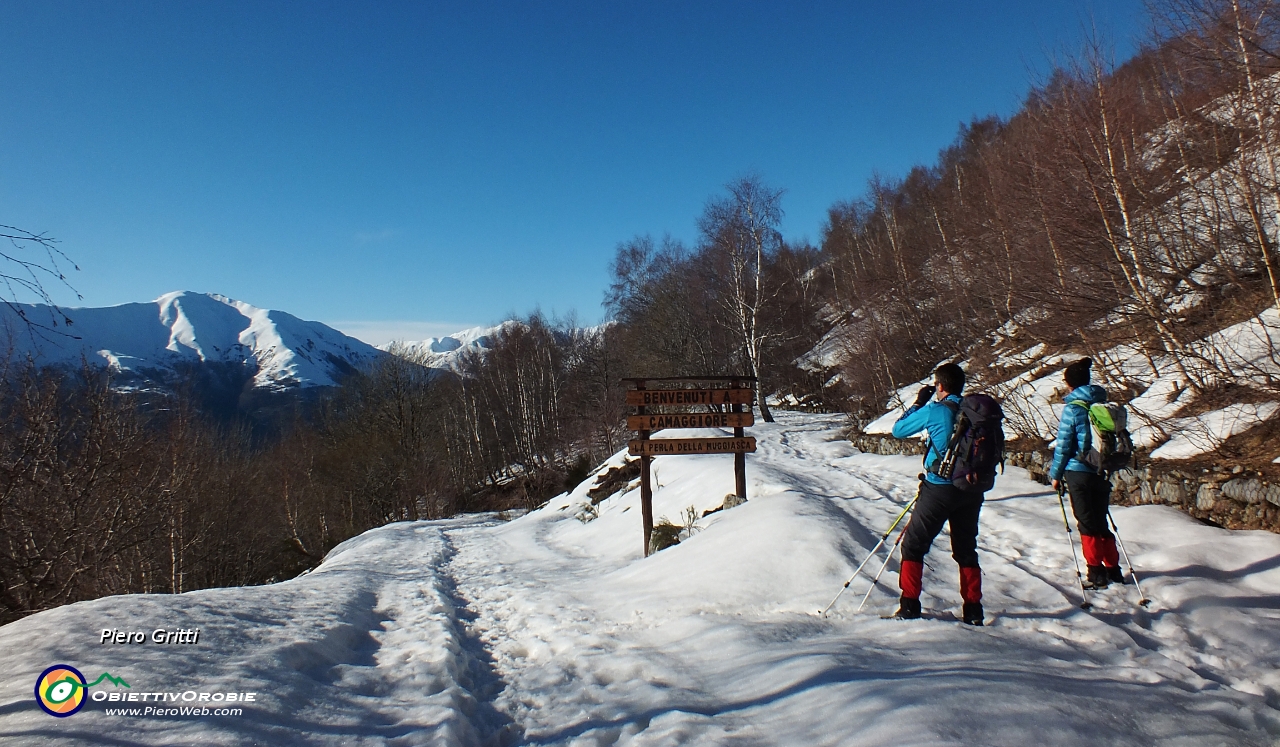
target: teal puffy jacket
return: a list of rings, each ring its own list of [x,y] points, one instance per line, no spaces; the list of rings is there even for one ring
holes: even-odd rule
[[[1091,435],[1087,408],[1092,404],[1107,402],[1107,392],[1101,387],[1090,383],[1076,388],[1065,396],[1064,401],[1068,404],[1064,408],[1058,431],[1054,455],[1049,472],[1049,480],[1061,480],[1065,471],[1096,472],[1096,469],[1081,461],[1076,457],[1087,449]],[[1083,406],[1072,406],[1072,403],[1078,403]]]

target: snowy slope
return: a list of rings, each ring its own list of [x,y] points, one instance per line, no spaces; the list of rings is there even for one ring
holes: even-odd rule
[[[135,303],[103,308],[73,308],[61,309],[73,322],[67,331],[79,340],[52,332],[28,334],[13,309],[0,307],[0,329],[6,330],[18,356],[30,355],[40,363],[78,365],[82,358],[146,380],[162,377],[180,363],[209,362],[241,364],[252,367],[255,387],[271,389],[333,385],[344,372],[362,366],[383,354],[379,350],[318,322],[305,321],[284,312],[258,308],[221,295],[180,292],[168,293],[150,303]],[[31,320],[49,319],[47,308],[36,305],[18,305]]]
[[[1135,446],[1152,449],[1152,459],[1184,459],[1214,451],[1230,436],[1249,430],[1280,413],[1280,401],[1251,404],[1231,403],[1222,408],[1185,416],[1182,411],[1197,406],[1193,389],[1170,357],[1156,358],[1154,366],[1128,344],[1100,352],[1094,368],[1094,382],[1111,389],[1121,382],[1140,392],[1127,404]],[[1005,404],[1007,438],[1018,438],[1019,431],[1036,434],[1048,442],[1055,438],[1067,390],[1061,373],[1065,365],[1082,357],[1079,353],[1047,352],[1042,342],[1022,352],[1002,355],[990,369],[969,372],[977,387],[994,393]],[[1218,374],[1204,362],[1210,360],[1239,373],[1237,383],[1258,385],[1263,391],[1274,390],[1274,381],[1280,377],[1280,312],[1271,307],[1253,318],[1217,332],[1189,346],[1193,354],[1182,361],[1185,368],[1211,386],[1218,382]],[[886,405],[886,412],[863,429],[867,434],[887,434],[921,386],[932,381],[929,377],[900,388]],[[1267,457],[1280,457],[1280,444],[1275,445],[1276,452]],[[1020,373],[1004,376],[1005,369]]]
[[[607,498],[588,524],[575,519],[590,483],[506,524],[487,517],[390,525],[340,545],[317,571],[284,583],[262,587],[102,599],[45,612],[0,628],[0,740],[6,744],[78,744],[108,735],[112,743],[548,745],[1268,745],[1280,737],[1280,535],[1204,526],[1165,506],[1116,508],[1114,514],[1153,605],[1138,609],[1133,586],[1096,594],[1094,612],[1083,612],[1057,500],[1017,469],[1003,475],[984,508],[980,541],[989,624],[977,629],[957,624],[957,574],[942,536],[927,562],[923,603],[930,620],[883,621],[896,600],[896,559],[861,613],[855,609],[870,580],[857,578],[827,618],[817,616],[915,491],[916,459],[859,454],[837,436],[842,418],[779,413],[779,423],[753,427],[761,450],[748,457],[749,503],[705,517],[690,540],[641,559],[638,489]],[[257,694],[240,715],[149,717],[106,714],[107,702],[92,702],[72,717],[55,719],[36,709],[32,688],[39,672],[58,662],[77,666],[89,679],[107,671],[131,683],[130,691],[249,691]],[[675,519],[690,504],[700,511],[719,505],[734,483],[730,457],[662,457],[655,462],[655,514]],[[158,627],[200,626],[199,645],[99,645],[102,627],[149,630]],[[104,682],[92,692],[125,691]]]
[[[492,347],[492,340],[495,335],[516,322],[508,321],[500,325],[489,327],[474,327],[443,337],[417,341],[394,342],[381,348],[386,351],[393,352],[430,368],[443,369],[458,372],[461,358],[468,353],[483,353]]]

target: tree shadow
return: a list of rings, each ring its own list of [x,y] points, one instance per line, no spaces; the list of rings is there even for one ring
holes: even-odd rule
[[[1254,562],[1234,570],[1226,570],[1200,564],[1189,565],[1178,568],[1165,570],[1147,571],[1141,574],[1141,579],[1156,578],[1201,578],[1219,581],[1227,581],[1236,580],[1257,573],[1262,573],[1280,568],[1280,553]]]
[[[977,664],[894,666],[887,660],[879,665],[863,666],[847,661],[758,696],[720,701],[689,694],[665,705],[608,718],[588,718],[546,734],[528,738],[523,744],[548,745],[568,743],[595,731],[617,730],[632,724],[647,728],[652,721],[667,714],[688,713],[713,719],[767,706],[826,687],[861,683],[868,689],[859,698],[877,702],[877,711],[891,718],[894,713],[929,701],[935,704],[939,720],[947,717],[949,700],[965,700],[967,693],[991,687],[1040,692],[1047,696],[1028,708],[1002,709],[998,729],[1031,737],[1045,726],[1040,719],[1049,714],[1072,729],[1071,722],[1060,719],[1063,700],[1078,700],[1085,711],[1094,703],[1100,709],[1124,702],[1129,709],[1157,713],[1169,707],[1168,683],[1120,681],[1047,672],[1029,663],[1024,669],[998,665],[985,666]],[[1080,721],[1074,736],[1085,742],[1121,743],[1133,740],[1138,732],[1146,731],[1141,720],[1126,722],[1115,720],[1109,723]],[[957,743],[981,743],[984,736],[991,738],[991,725],[980,720],[967,728],[975,733]],[[1209,729],[1206,721],[1204,732],[1205,743],[1221,743],[1221,732]],[[955,724],[937,723],[939,736],[956,728]],[[1241,725],[1225,720],[1221,722],[1238,729]],[[1194,733],[1186,735],[1194,743]],[[1008,742],[1008,734],[999,741]]]

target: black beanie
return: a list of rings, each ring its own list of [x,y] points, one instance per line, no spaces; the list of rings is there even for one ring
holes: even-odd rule
[[[1067,366],[1064,371],[1065,383],[1073,389],[1090,383],[1090,370],[1093,362],[1091,358],[1086,357]]]

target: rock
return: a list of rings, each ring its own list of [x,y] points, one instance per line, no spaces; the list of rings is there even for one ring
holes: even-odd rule
[[[721,506],[707,510],[702,513],[702,517],[704,518],[712,514],[744,504],[748,500],[733,493],[727,494]]]
[[[1261,502],[1263,498],[1263,487],[1261,481],[1256,479],[1246,480],[1239,478],[1227,481],[1222,487],[1222,493],[1228,497],[1239,502],[1250,504]]]
[[[679,526],[661,521],[654,525],[650,540],[650,554],[652,554],[680,543],[679,535],[681,530]]]
[[[1166,482],[1161,484],[1157,492],[1163,502],[1176,505],[1180,505],[1184,502],[1185,496],[1185,491],[1181,482]]]
[[[1221,491],[1215,483],[1204,483],[1199,488],[1196,495],[1196,508],[1203,510],[1211,510],[1221,495]]]

